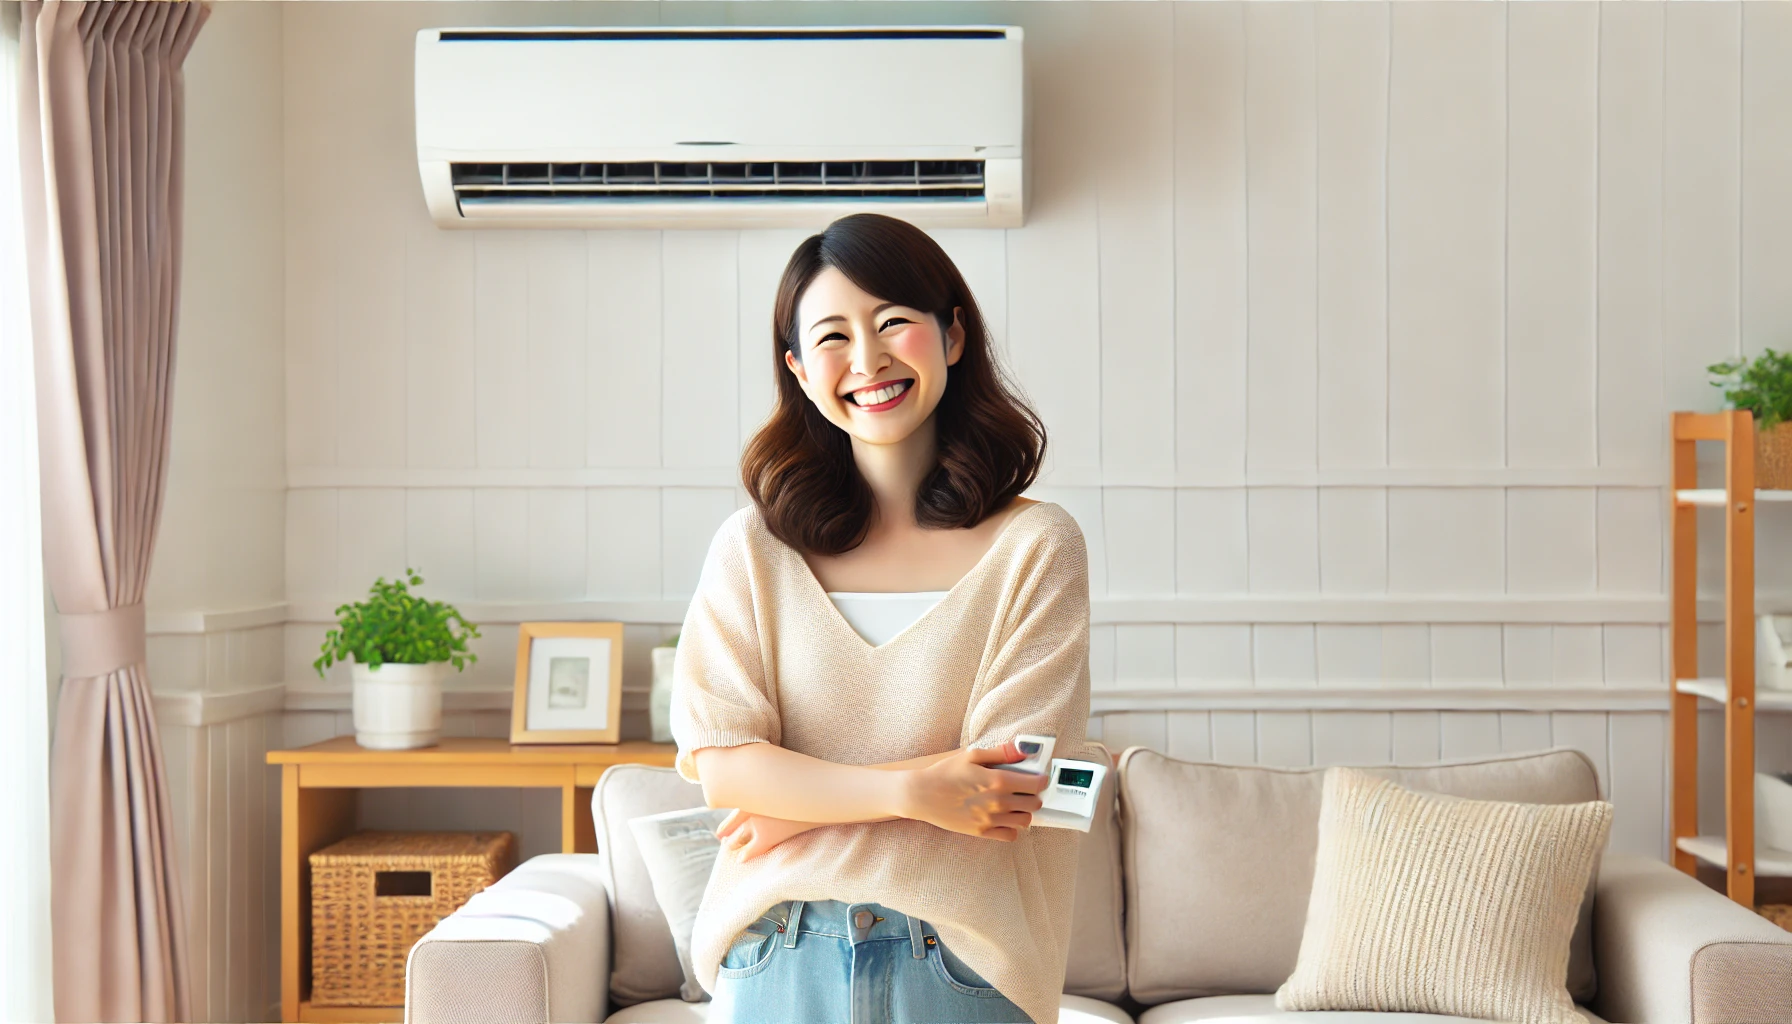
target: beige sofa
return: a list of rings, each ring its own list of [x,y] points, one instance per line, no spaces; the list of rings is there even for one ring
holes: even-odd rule
[[[1295,965],[1310,886],[1323,770],[1246,767],[1176,761],[1141,746],[1125,750],[1102,795],[1102,815],[1083,843],[1062,1024],[1222,1022],[1448,1022],[1461,1018],[1395,1013],[1283,1013],[1271,995]],[[443,921],[413,948],[408,965],[406,1020],[411,1024],[541,1021],[664,1024],[704,1022],[709,1004],[679,1000],[680,966],[626,821],[636,815],[702,805],[701,791],[668,768],[617,765],[604,773],[592,798],[601,854],[539,856],[528,861]],[[1792,1020],[1792,936],[1658,860],[1608,853],[1589,891],[1571,960],[1569,985],[1590,1021],[1764,1024]],[[1559,750],[1447,764],[1370,768],[1412,787],[1462,796],[1535,802],[1576,802],[1599,797],[1597,774],[1583,754]]]

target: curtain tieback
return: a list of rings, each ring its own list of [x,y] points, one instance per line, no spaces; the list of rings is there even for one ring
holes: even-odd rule
[[[144,604],[137,603],[96,612],[61,614],[60,619],[62,650],[62,672],[65,678],[89,678],[100,677],[146,660],[146,625]]]

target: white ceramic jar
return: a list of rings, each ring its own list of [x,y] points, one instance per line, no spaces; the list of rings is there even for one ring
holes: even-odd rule
[[[672,645],[652,648],[653,672],[650,694],[650,722],[652,743],[673,743],[670,726],[670,711],[673,682],[673,669],[677,648]]]
[[[439,742],[441,730],[442,682],[449,665],[446,661],[426,664],[384,664],[376,670],[358,663],[352,665],[353,691],[353,716],[357,741],[363,748],[388,750],[409,749],[432,746]]]

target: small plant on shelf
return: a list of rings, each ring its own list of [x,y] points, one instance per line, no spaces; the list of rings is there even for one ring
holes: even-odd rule
[[[406,749],[433,745],[440,739],[442,682],[447,666],[460,670],[477,660],[467,641],[481,636],[476,625],[466,621],[453,606],[412,594],[409,588],[425,582],[416,570],[407,568],[403,577],[390,581],[381,576],[370,588],[368,600],[337,606],[338,626],[326,632],[321,654],[313,663],[320,676],[335,662],[352,663],[354,723],[359,744],[370,749]]]
[[[443,661],[459,671],[478,657],[468,649],[467,639],[481,637],[476,625],[467,622],[453,606],[411,594],[408,588],[425,582],[415,569],[407,569],[404,577],[390,582],[380,576],[370,588],[368,600],[340,605],[334,611],[339,620],[337,629],[327,630],[321,656],[313,663],[321,678],[326,668],[336,662],[353,662],[376,669],[386,663],[423,665]]]
[[[1706,369],[1717,378],[1710,383],[1721,390],[1730,408],[1750,411],[1756,431],[1755,469],[1757,488],[1778,490],[1792,489],[1792,355],[1767,348],[1753,359],[1739,358],[1711,364]]]
[[[1768,348],[1752,360],[1740,358],[1712,364],[1706,369],[1720,378],[1710,382],[1722,390],[1725,399],[1733,409],[1746,409],[1752,413],[1758,431],[1766,430],[1786,421],[1792,421],[1792,353],[1784,353]]]

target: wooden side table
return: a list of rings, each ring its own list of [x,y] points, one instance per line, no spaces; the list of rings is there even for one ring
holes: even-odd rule
[[[636,741],[596,745],[512,745],[506,740],[486,738],[443,738],[436,747],[399,751],[368,750],[359,746],[351,734],[297,749],[268,751],[267,763],[282,766],[281,917],[281,1004],[283,1021],[372,1022],[403,1020],[403,1007],[339,1008],[310,1006],[310,903],[309,854],[355,831],[358,789],[386,787],[503,787],[556,788],[561,791],[562,852],[597,852],[597,841],[590,806],[593,786],[606,767],[622,763],[673,766],[676,745]]]

